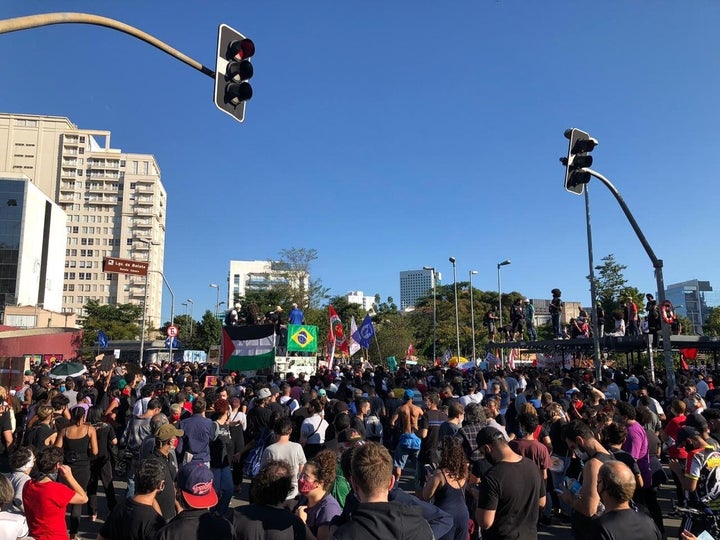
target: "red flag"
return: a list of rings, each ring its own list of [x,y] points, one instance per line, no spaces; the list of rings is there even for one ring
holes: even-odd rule
[[[407,351],[407,356],[410,357],[414,356],[415,354],[415,352],[414,347],[412,343],[409,343]]]
[[[327,350],[328,354],[327,359],[328,370],[331,370],[333,366],[335,349],[335,339],[333,334],[332,327],[330,327],[327,340]]]
[[[681,368],[684,370],[689,370],[689,367],[685,359],[685,356],[682,350],[680,353],[680,358]]]
[[[349,348],[346,336],[344,332],[340,318],[332,306],[329,306],[329,311],[330,333],[334,338],[335,348],[348,355],[349,355]]]

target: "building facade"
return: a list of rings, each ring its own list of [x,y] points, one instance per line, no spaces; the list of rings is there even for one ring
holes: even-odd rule
[[[702,325],[706,323],[712,308],[720,306],[720,291],[714,291],[709,281],[693,280],[667,285],[665,292],[666,299],[672,301],[676,314],[689,318],[692,324],[693,329],[683,329],[683,333],[703,335]]]
[[[363,291],[349,291],[345,296],[348,303],[358,304],[361,305],[364,310],[369,312],[373,310],[373,305],[375,302],[375,296],[367,296],[363,294]]]
[[[0,113],[0,177],[3,171],[21,173],[66,212],[67,239],[63,255],[64,261],[62,308],[82,315],[84,304],[92,298],[102,304],[142,303],[145,291],[146,278],[103,272],[102,259],[109,256],[150,262],[150,271],[147,278],[147,296],[146,321],[149,329],[161,326],[162,280],[160,273],[163,269],[167,196],[161,180],[160,169],[153,155],[126,153],[110,146],[111,131],[80,129],[65,117]]]
[[[421,270],[400,271],[400,310],[409,310],[414,308],[418,299],[431,293],[433,287],[439,285],[441,280],[441,274],[432,270],[421,269]],[[435,279],[439,282],[436,284],[432,281]]]
[[[56,312],[62,311],[64,253],[67,235],[66,230],[66,214],[22,174],[14,173],[0,173],[0,311],[4,316],[5,306],[33,306]],[[35,317],[32,322],[23,320],[18,326],[37,326]]]
[[[266,290],[278,285],[287,285],[289,280],[288,276],[292,274],[285,263],[265,260],[241,261],[231,259],[229,268],[227,305],[232,306],[238,298],[244,298],[249,290]],[[310,276],[306,274],[303,279],[306,291],[309,284]]]

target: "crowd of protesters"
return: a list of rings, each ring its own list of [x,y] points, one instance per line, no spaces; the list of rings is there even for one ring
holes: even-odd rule
[[[0,538],[77,538],[82,520],[103,521],[98,538],[109,540],[200,537],[207,538],[294,538],[535,539],[540,528],[559,522],[569,523],[576,538],[612,538],[657,539],[667,537],[656,492],[662,483],[673,484],[677,504],[699,509],[683,538],[710,529],[720,499],[720,389],[714,389],[712,374],[703,370],[678,374],[678,394],[667,400],[661,378],[654,384],[645,371],[605,367],[599,380],[591,370],[522,368],[515,371],[402,366],[394,373],[370,364],[321,369],[313,376],[287,374],[249,379],[238,373],[215,375],[212,366],[189,364],[152,365],[146,368],[97,362],[82,377],[50,379],[47,365],[26,372],[20,388],[0,388],[0,470]],[[127,490],[116,490],[112,478],[127,480]],[[97,502],[100,485],[105,495],[107,510]],[[248,497],[244,504],[231,506],[233,499]]]

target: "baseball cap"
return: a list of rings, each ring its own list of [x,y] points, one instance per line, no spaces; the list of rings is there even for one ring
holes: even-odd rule
[[[177,484],[185,501],[190,507],[198,509],[210,508],[218,504],[218,497],[213,487],[213,472],[202,463],[196,462],[191,462],[181,467],[177,477]]]
[[[696,428],[692,427],[685,426],[678,431],[677,439],[676,440],[677,444],[682,444],[688,439],[700,436],[700,432]]]
[[[500,439],[505,439],[501,431],[493,427],[488,426],[479,431],[476,440],[478,446],[487,445],[492,445],[496,441]]]
[[[24,376],[27,376],[34,375],[33,371],[28,369],[24,371]]]
[[[318,396],[326,396],[326,391],[325,389],[322,389],[318,390]]]
[[[256,397],[259,399],[263,399],[267,398],[271,396],[271,391],[267,388],[262,388],[257,392]]]
[[[414,392],[410,389],[406,389],[403,396],[404,398],[404,400],[410,400],[414,398]]]
[[[178,429],[170,423],[160,426],[155,434],[155,438],[160,441],[165,442],[170,441],[174,437],[182,437],[184,434],[184,430]]]

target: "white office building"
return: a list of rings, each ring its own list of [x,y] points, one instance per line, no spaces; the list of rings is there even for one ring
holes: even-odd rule
[[[227,305],[232,307],[236,298],[245,297],[248,291],[269,289],[276,285],[284,285],[288,283],[289,272],[286,263],[264,260],[240,261],[231,259],[228,280],[228,288]],[[304,279],[306,291],[311,277],[306,275]]]
[[[375,296],[367,296],[363,294],[363,291],[349,291],[345,296],[347,302],[360,305],[364,310],[369,312],[372,311],[375,300]]]
[[[56,312],[62,312],[64,254],[67,235],[65,212],[27,178],[19,173],[0,173],[0,312],[4,312],[6,306],[33,306]],[[36,324],[14,321],[17,326],[33,326]]]

